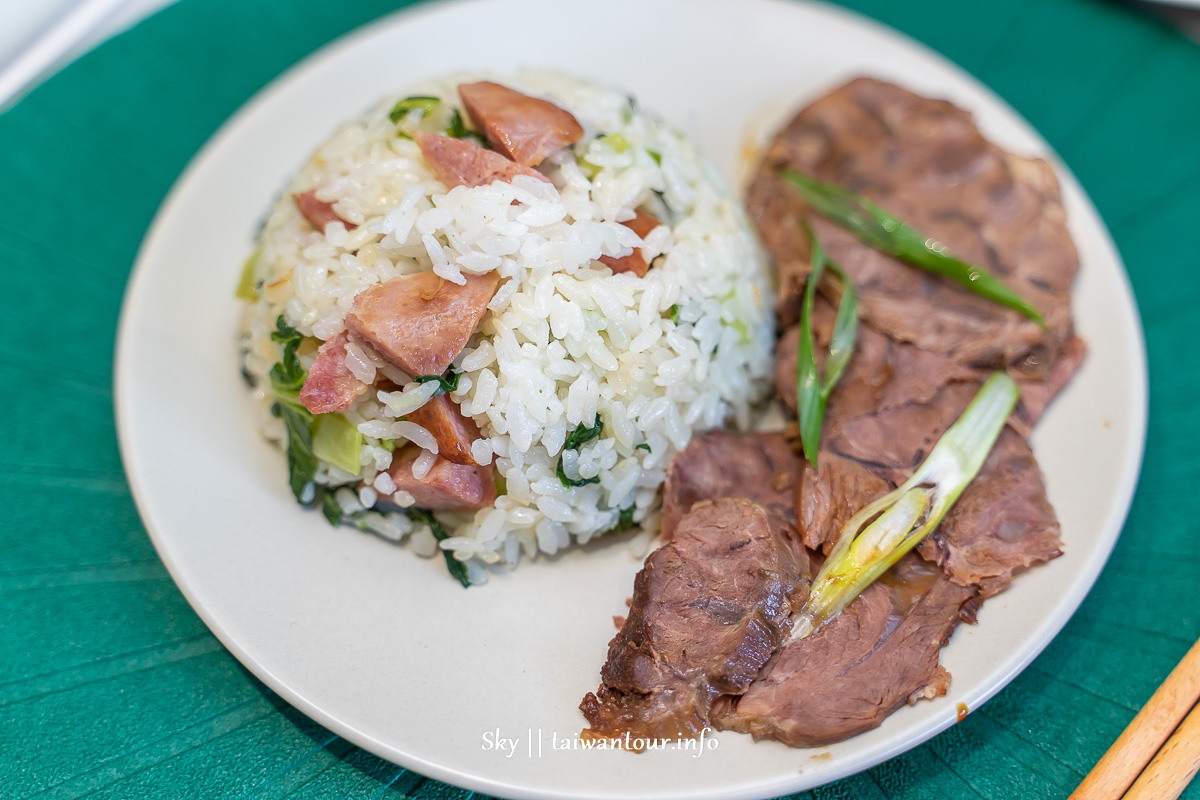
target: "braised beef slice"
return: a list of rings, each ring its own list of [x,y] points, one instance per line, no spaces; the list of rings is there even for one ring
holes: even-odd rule
[[[941,577],[935,569],[910,555],[897,564],[889,575],[872,584],[838,616],[810,637],[788,643],[742,695],[722,698],[713,706],[712,719],[717,728],[751,733],[756,739],[775,738],[792,746],[811,747],[839,741],[878,726],[885,717],[904,704],[945,694],[950,676],[938,663],[940,647],[945,644],[974,596],[974,590],[959,586]]]
[[[831,452],[818,453],[819,470],[806,461],[796,485],[795,512],[803,543],[810,549],[822,551],[826,554],[831,550],[841,529],[852,516],[869,503],[887,493],[892,487],[887,482],[856,462]]]
[[[860,317],[887,335],[974,366],[1006,367],[1031,377],[1043,377],[1072,337],[1069,290],[1079,262],[1067,229],[1056,177],[1046,162],[1015,157],[982,138],[969,113],[945,101],[923,98],[892,84],[860,77],[805,107],[773,140],[747,193],[748,209],[779,272],[781,321],[785,328],[798,320],[800,295],[809,269],[809,246],[800,222],[806,215],[831,258],[848,273],[857,291]],[[986,268],[1032,303],[1046,318],[1047,328],[949,281],[877,251],[809,210],[777,172],[785,166],[862,194],[939,242],[960,258]]]
[[[687,447],[673,458],[664,484],[662,534],[664,539],[670,540],[681,517],[699,500],[727,497],[743,497],[755,500],[791,522],[795,521],[793,502],[794,483],[798,462],[784,434],[732,434],[720,431],[713,431],[693,438]]]
[[[628,618],[610,644],[599,691],[586,695],[580,706],[591,727],[591,734],[602,737],[641,736],[668,738],[693,735],[707,725],[711,703],[720,694],[738,694],[749,686],[790,629],[790,615],[806,601],[810,578],[809,558],[786,522],[762,506],[746,499],[725,498],[698,503],[679,521],[673,540],[650,555],[637,577]]]
[[[867,326],[860,326],[856,353],[828,404],[823,429],[821,458],[834,464],[832,456],[850,460],[895,485],[908,478],[943,433],[960,417],[989,371],[968,369],[949,358],[927,353],[886,337]],[[1059,371],[1058,367],[1045,382],[1022,381],[1022,405],[998,440],[985,465],[932,536],[920,545],[919,553],[942,566],[948,578],[964,586],[978,585],[986,598],[1006,588],[1016,571],[1060,555],[1059,524],[1047,498],[1042,476],[1024,436],[1054,389],[1048,386]],[[809,547],[831,535],[831,525],[819,525],[811,535],[798,494],[797,521]],[[1082,342],[1069,347],[1060,360],[1068,377],[1082,358]],[[1029,385],[1038,385],[1040,394],[1029,394]],[[853,511],[866,503],[855,500]],[[807,476],[799,480],[802,493]]]
[[[1032,565],[1061,555],[1060,528],[1053,508],[1047,498],[1042,476],[1027,442],[1013,431],[1005,429],[976,477],[959,498],[939,527],[917,547],[923,557],[942,566],[946,576],[961,586],[977,585],[983,598],[995,595],[1010,584],[1015,574]]]

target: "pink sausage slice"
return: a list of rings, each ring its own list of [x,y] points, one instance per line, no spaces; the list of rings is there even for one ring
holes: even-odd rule
[[[511,182],[516,175],[525,175],[544,181],[549,180],[537,171],[513,162],[500,154],[483,148],[469,141],[440,135],[417,132],[414,137],[423,155],[438,178],[449,187],[462,186],[472,187],[490,184],[496,181]]]
[[[480,431],[474,420],[463,415],[458,404],[445,395],[433,398],[420,408],[408,414],[406,419],[419,425],[429,431],[437,442],[440,456],[453,463],[461,465],[477,466],[471,447],[474,441],[480,438]]]
[[[315,360],[299,393],[299,402],[313,414],[339,412],[348,409],[358,397],[366,391],[367,386],[351,373],[346,364],[346,346],[349,334],[343,332],[320,346]]]
[[[583,129],[572,114],[548,101],[534,98],[490,81],[459,85],[458,90],[468,115],[476,127],[482,131],[492,147],[506,155],[519,164],[532,167],[541,163],[545,158],[566,146],[577,142],[583,137]]]
[[[334,221],[339,221],[343,222],[347,230],[352,230],[359,226],[340,217],[333,208],[333,204],[317,199],[315,189],[292,196],[302,215],[318,230],[323,231],[327,224]]]
[[[439,457],[424,479],[419,480],[412,475],[412,464],[423,451],[418,447],[411,445],[395,452],[389,474],[398,491],[408,491],[415,499],[415,507],[430,510],[474,510],[491,506],[495,502],[496,494],[493,472],[490,466],[484,467],[458,465]]]
[[[466,275],[466,286],[459,286],[428,271],[411,275],[397,277],[363,291],[355,299],[353,309],[345,318],[348,330],[370,343],[381,355],[410,376],[442,374],[466,344],[484,314],[499,282],[498,276],[493,272],[482,276]]]
[[[635,248],[630,255],[617,258],[602,255],[599,260],[610,268],[614,273],[633,272],[639,277],[644,277],[649,267],[639,248]],[[655,217],[638,209],[635,218],[621,223],[634,231],[638,236],[644,239],[649,233],[661,224]]]

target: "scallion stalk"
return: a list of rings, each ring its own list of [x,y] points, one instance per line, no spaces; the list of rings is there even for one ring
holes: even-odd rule
[[[831,393],[844,372],[853,353],[857,330],[857,302],[853,287],[845,274],[829,260],[822,246],[810,229],[806,226],[812,249],[811,272],[806,285],[800,320],[800,341],[797,356],[797,403],[802,445],[806,459],[817,468],[819,440],[826,406]],[[817,287],[826,268],[838,276],[842,283],[842,292],[822,378],[816,362],[812,315]]]
[[[835,545],[813,583],[809,600],[795,619],[790,639],[805,638],[833,618],[868,586],[937,527],[982,466],[1020,396],[1016,383],[1004,372],[995,372],[985,383],[959,419],[944,434],[914,474],[898,488],[861,509],[843,526]]]
[[[965,263],[949,254],[944,244],[919,233],[907,224],[870,201],[839,186],[823,182],[789,169],[783,169],[781,175],[816,211],[877,250],[899,258],[927,271],[949,278],[970,291],[1027,316],[1044,328],[1045,321],[1042,315],[1017,293],[983,268]]]

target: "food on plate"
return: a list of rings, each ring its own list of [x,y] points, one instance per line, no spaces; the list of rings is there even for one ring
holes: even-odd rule
[[[488,565],[504,566],[635,524],[657,528],[660,489],[672,456],[703,429],[750,425],[752,408],[769,392],[774,336],[769,266],[738,200],[694,145],[626,95],[548,72],[501,79],[467,75],[434,81],[377,105],[360,118],[343,125],[308,160],[272,210],[244,271],[237,295],[247,300],[241,339],[244,369],[263,408],[267,437],[286,448],[290,486],[300,504],[320,507],[327,518],[410,543],[422,555],[442,553],[452,574],[464,583],[485,581]]]
[[[697,502],[677,524],[672,541],[651,555],[636,579],[629,617],[611,643],[600,690],[585,697],[581,706],[594,735],[619,737],[624,734],[656,739],[695,735],[709,723],[713,700],[720,695],[744,692],[782,641],[790,625],[789,615],[805,602],[811,570],[808,556],[785,521],[764,507],[742,497]]]
[[[664,488],[664,526],[675,538],[650,555],[637,579],[629,620],[610,645],[599,688],[580,704],[594,736],[654,733],[659,720],[687,720],[683,736],[711,726],[804,747],[832,743],[869,730],[902,705],[946,694],[951,679],[938,655],[960,621],[973,622],[982,601],[1004,590],[1022,570],[1062,555],[1059,526],[1028,440],[1033,427],[1085,358],[1086,346],[1073,332],[1069,291],[1078,267],[1053,171],[1045,162],[1009,154],[983,139],[966,111],[874,79],[860,78],[834,90],[798,113],[774,138],[747,193],[749,212],[770,254],[778,277],[777,310],[783,329],[776,351],[776,396],[795,419],[786,433],[700,435],[673,458]],[[724,553],[705,570],[687,572],[684,611],[672,611],[659,573],[715,505],[738,502],[769,516],[805,571],[778,602],[787,618],[772,617],[760,638],[721,642],[724,647],[690,661],[671,654],[671,641],[709,641],[707,609],[733,609],[728,622],[760,601],[762,589],[744,577],[759,572]],[[750,648],[759,667],[750,680],[722,681],[716,663],[737,644]]]

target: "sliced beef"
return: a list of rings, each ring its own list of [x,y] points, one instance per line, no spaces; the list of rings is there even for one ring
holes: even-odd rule
[[[890,484],[853,460],[828,452],[818,453],[818,470],[805,460],[795,490],[795,513],[799,532],[805,545],[815,551],[829,552],[846,522],[861,509],[892,489]]]
[[[1079,263],[1066,226],[1057,180],[1047,163],[1014,157],[982,138],[969,113],[947,102],[923,98],[891,84],[861,77],[822,97],[801,111],[774,139],[748,192],[748,209],[780,272],[780,313],[785,328],[798,318],[800,292],[808,272],[808,245],[799,221],[806,215],[831,258],[847,272],[856,287],[861,318],[889,336],[975,366],[1007,368],[1030,377],[1043,377],[1072,337],[1069,290]],[[777,172],[786,166],[865,195],[967,261],[984,267],[1031,302],[1046,317],[1047,328],[945,280],[881,253],[808,210]]]
[[[733,434],[720,431],[712,431],[693,438],[687,447],[676,455],[669,466],[663,492],[662,538],[669,540],[683,515],[698,501],[726,497],[742,497],[752,499],[794,523],[793,494],[798,462],[784,434]]]
[[[313,364],[299,393],[299,402],[314,414],[320,414],[343,411],[349,408],[368,388],[346,366],[346,348],[349,338],[345,331],[321,345]]]
[[[315,189],[292,196],[302,215],[318,230],[323,231],[328,223],[336,221],[343,222],[347,230],[354,230],[358,226],[340,217],[334,209],[333,204],[317,199]]]
[[[1086,355],[1087,347],[1085,342],[1077,336],[1070,340],[1043,380],[1017,379],[1021,395],[1018,413],[1030,428],[1036,424],[1056,395],[1064,388],[1081,365]]]
[[[823,429],[821,458],[834,463],[831,454],[866,468],[892,484],[901,484],[924,459],[942,434],[961,416],[989,372],[967,368],[955,361],[890,339],[863,324],[853,359],[828,404]],[[935,532],[918,549],[923,556],[943,566],[948,577],[959,585],[979,585],[983,597],[990,597],[1010,584],[1014,572],[1060,555],[1059,526],[1046,494],[1042,476],[1024,436],[1054,392],[1061,388],[1082,359],[1083,342],[1073,340],[1046,381],[1021,380],[1022,401],[983,467]],[[828,527],[817,528],[822,534],[810,534],[798,494],[798,523],[809,547],[828,533]],[[802,495],[807,483],[807,473],[798,483]],[[785,377],[781,390],[794,381]],[[818,326],[818,338],[828,335]]]
[[[455,464],[471,466],[477,466],[471,447],[472,443],[480,437],[480,431],[474,420],[463,415],[458,404],[445,395],[433,398],[417,410],[407,414],[407,419],[429,431],[437,442],[440,457]]]
[[[517,163],[529,167],[537,166],[547,157],[568,145],[578,142],[583,137],[583,129],[573,115],[551,102],[532,97],[491,81],[459,85],[458,90],[467,114],[475,126],[482,131],[491,146]]]
[[[642,254],[640,248],[635,248],[630,255],[622,257],[601,256],[599,260],[610,268],[614,273],[633,272],[639,277],[643,277],[648,270],[649,266]],[[661,224],[655,217],[641,210],[636,210],[636,215],[634,219],[622,223],[643,239],[652,231]]]
[[[442,374],[466,344],[485,313],[500,279],[494,272],[481,276],[467,275],[464,287],[447,281],[432,272],[422,272],[411,275],[397,277],[363,291],[355,299],[352,311],[346,317],[346,325],[351,332],[367,341],[384,357],[411,376]]]
[[[485,149],[470,141],[441,135],[417,132],[414,136],[423,156],[439,179],[449,188],[460,186],[472,187],[490,184],[496,181],[509,182],[517,175],[523,175],[545,181],[549,180],[536,170],[518,164],[498,153]]]
[[[628,618],[610,644],[599,691],[586,695],[580,707],[589,722],[591,734],[602,737],[636,736],[662,738],[694,735],[707,725],[711,703],[719,694],[738,694],[749,686],[790,628],[790,614],[806,600],[810,569],[805,551],[797,544],[787,523],[767,509],[748,500],[726,498],[697,504],[677,525],[674,540],[651,554],[637,577]]]
[[[395,452],[389,474],[398,491],[408,491],[415,499],[415,507],[431,510],[473,510],[489,507],[496,501],[496,491],[492,467],[458,465],[439,456],[424,479],[417,479],[412,472],[413,462],[423,453],[419,447],[411,445]]]
[[[1025,439],[1011,430],[1004,430],[978,474],[957,501],[939,527],[917,547],[921,555],[942,566],[948,578],[959,585],[980,587],[982,597],[989,597],[1005,589],[1017,573],[1032,565],[1061,555],[1060,527],[1053,508],[1047,498],[1041,472]]]
[[[831,744],[879,726],[884,718],[904,704],[946,693],[950,675],[938,664],[939,650],[948,640],[964,612],[973,613],[973,589],[958,586],[937,574],[937,570],[909,555],[895,566],[892,574],[872,584],[840,614],[812,636],[788,643],[741,696],[720,698],[711,715],[717,728],[741,731],[759,738],[775,738],[797,748]]]

